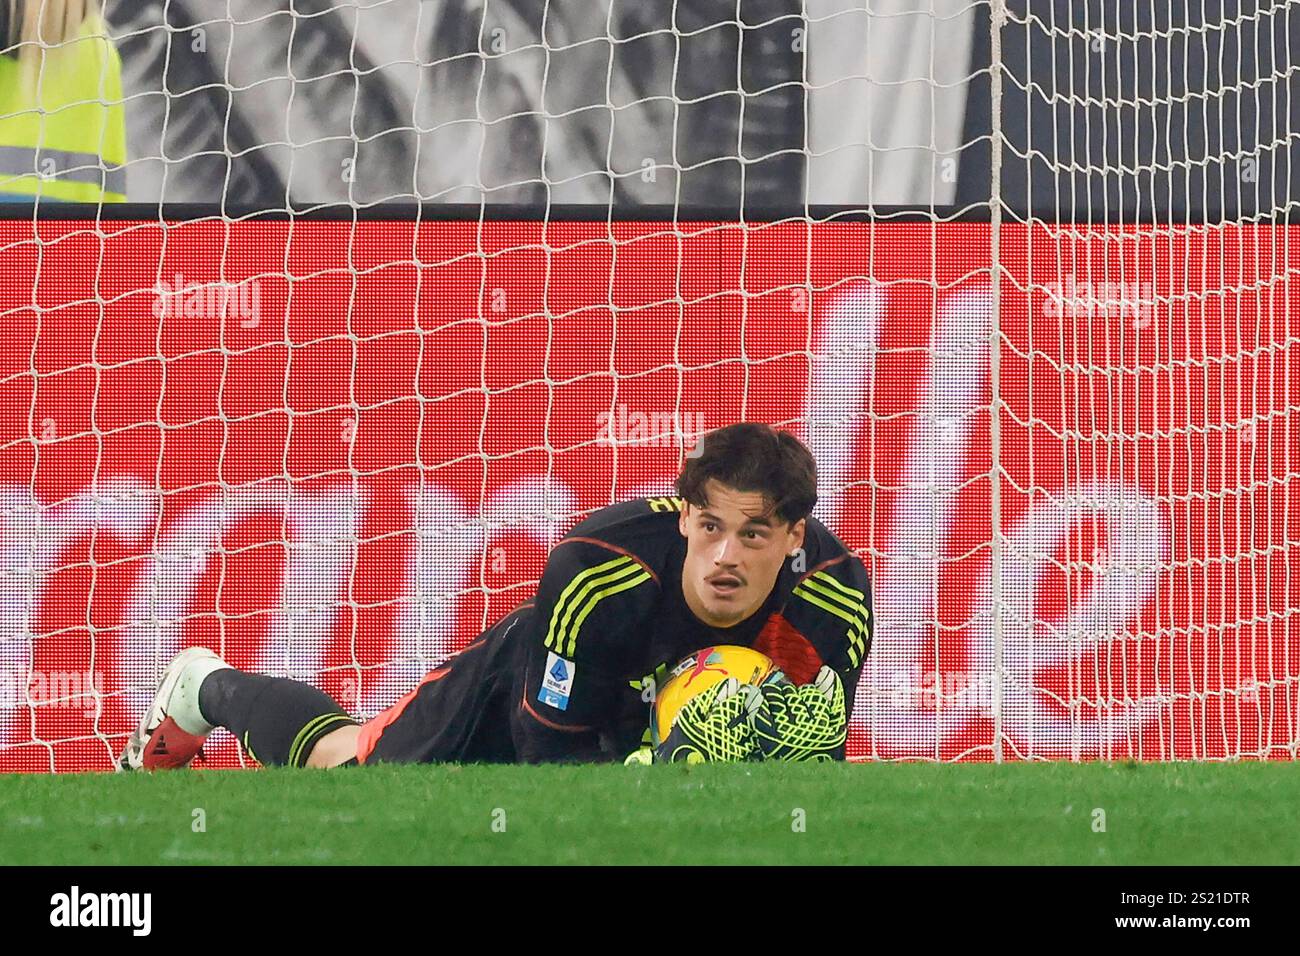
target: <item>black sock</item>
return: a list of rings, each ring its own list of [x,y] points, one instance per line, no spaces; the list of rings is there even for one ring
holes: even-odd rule
[[[246,673],[233,668],[213,671],[203,682],[199,694],[199,708],[206,721],[231,730],[251,757],[264,765],[305,766],[312,749],[324,735],[343,726],[358,724],[330,696],[310,685],[288,679]]]

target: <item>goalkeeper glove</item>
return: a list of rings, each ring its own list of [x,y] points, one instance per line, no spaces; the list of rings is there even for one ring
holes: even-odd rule
[[[761,703],[751,718],[756,741],[763,760],[828,761],[842,756],[847,733],[847,722],[843,684],[837,672],[828,666],[823,666],[811,684],[796,687],[777,672],[760,686]]]
[[[732,762],[760,759],[751,720],[763,700],[758,688],[728,678],[692,698],[681,708],[666,739],[654,749],[655,762]]]

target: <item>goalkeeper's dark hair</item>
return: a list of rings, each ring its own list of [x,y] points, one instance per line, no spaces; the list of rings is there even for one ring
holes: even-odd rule
[[[808,516],[817,502],[817,468],[812,454],[793,434],[775,429],[767,424],[746,422],[723,427],[707,433],[701,438],[694,457],[688,456],[676,483],[678,495],[695,507],[707,507],[706,484],[711,478],[740,492],[762,493],[771,504],[771,509],[780,520],[792,524]]]

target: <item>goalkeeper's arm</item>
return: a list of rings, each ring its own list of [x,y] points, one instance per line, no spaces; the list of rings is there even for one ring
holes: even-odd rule
[[[870,582],[864,564],[848,551],[800,579],[787,610],[789,623],[803,634],[819,654],[821,667],[811,682],[798,687],[776,674],[763,683],[763,703],[752,724],[765,759],[798,760],[844,759],[847,726],[862,668],[872,646],[874,623]]]
[[[653,611],[658,599],[657,582],[638,560],[595,539],[565,538],[552,550],[542,575],[534,605],[517,639],[522,646],[511,702],[512,734],[516,758],[521,762],[599,762],[623,759],[619,742],[620,696],[626,693],[626,678],[622,672],[625,650],[641,641],[639,630]],[[609,562],[612,555],[627,579],[612,583],[596,577],[606,585],[590,593],[581,586]]]

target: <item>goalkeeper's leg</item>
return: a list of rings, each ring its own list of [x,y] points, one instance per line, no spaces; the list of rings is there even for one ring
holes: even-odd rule
[[[326,768],[349,764],[467,761],[510,762],[515,756],[506,709],[514,656],[509,636],[528,620],[532,603],[522,605],[436,669],[396,703],[361,726],[330,697],[307,683],[237,671],[206,648],[190,648],[178,655],[164,672],[156,697],[120,757],[119,768],[128,770],[186,767],[199,752],[206,737],[217,725],[229,729],[253,758],[266,765]]]
[[[249,755],[262,764],[323,768],[341,765],[355,757],[355,746],[359,725],[334,699],[313,686],[289,679],[246,673],[233,668],[216,670],[202,682],[198,697],[199,709],[210,723],[227,728],[240,741]]]
[[[157,696],[118,760],[120,769],[135,770],[173,769],[189,765],[212,730],[221,725],[232,732],[250,756],[263,764],[303,767],[330,767],[348,763],[356,756],[357,724],[331,697],[310,685],[288,679],[246,673],[231,667],[206,648],[190,648],[178,655],[164,673]]]

